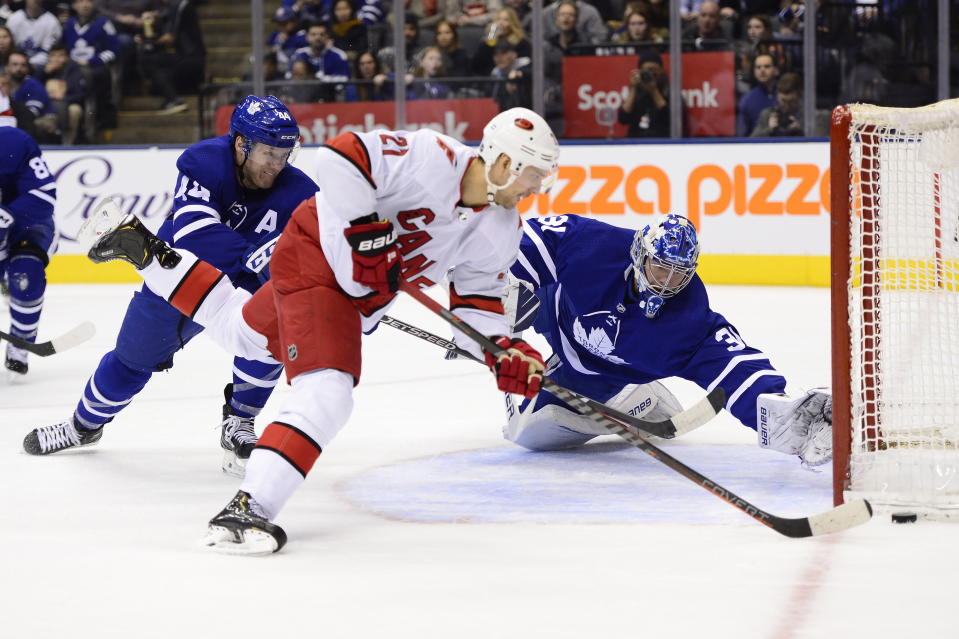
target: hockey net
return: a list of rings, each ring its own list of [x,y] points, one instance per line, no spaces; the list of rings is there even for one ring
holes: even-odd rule
[[[919,516],[943,519],[959,517],[959,99],[914,109],[898,109],[861,105],[838,106],[833,113],[831,139],[832,263],[834,430],[834,497],[837,504],[852,495],[865,497],[881,509],[915,511]]]

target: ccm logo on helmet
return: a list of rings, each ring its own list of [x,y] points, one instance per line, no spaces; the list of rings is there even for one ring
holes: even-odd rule
[[[534,126],[530,121],[524,118],[518,118],[514,120],[514,124],[518,127],[524,130],[533,130]]]

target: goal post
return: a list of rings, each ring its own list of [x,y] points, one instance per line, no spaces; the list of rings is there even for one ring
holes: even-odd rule
[[[931,518],[959,518],[959,99],[913,109],[886,108],[860,104],[835,107],[832,115],[830,140],[832,357],[833,375],[834,500],[837,505],[851,495],[867,498],[880,509],[903,509]]]

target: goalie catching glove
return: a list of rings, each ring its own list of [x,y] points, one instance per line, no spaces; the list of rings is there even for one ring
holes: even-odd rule
[[[760,447],[799,456],[806,469],[822,465],[832,460],[832,395],[826,388],[816,388],[798,396],[767,393],[759,395],[757,399],[757,429]]]
[[[521,339],[511,339],[505,336],[491,337],[491,340],[506,351],[498,357],[487,352],[484,360],[496,376],[499,390],[532,398],[536,396],[540,389],[543,372],[545,368],[544,360],[538,351]]]
[[[350,221],[350,227],[344,230],[344,234],[352,249],[353,265],[353,279],[357,282],[377,291],[394,293],[398,290],[402,264],[402,259],[396,245],[397,235],[390,220],[380,221],[376,213]]]

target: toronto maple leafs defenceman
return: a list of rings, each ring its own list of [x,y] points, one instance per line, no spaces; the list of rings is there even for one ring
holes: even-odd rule
[[[0,91],[0,272],[4,272],[10,295],[10,334],[32,342],[36,340],[46,285],[45,269],[56,246],[56,233],[54,219],[54,207],[56,200],[56,183],[36,143],[28,134],[15,127],[16,121],[9,113],[9,100]],[[5,366],[15,376],[25,375],[28,371],[27,351],[7,343]]]
[[[223,271],[235,285],[253,293],[267,279],[269,258],[281,232],[294,209],[319,189],[308,175],[288,163],[300,137],[297,123],[284,105],[274,97],[247,96],[237,107],[232,115],[229,134],[200,142],[187,149],[177,160],[178,173],[171,212],[158,231],[158,236],[178,248],[187,249]],[[98,442],[104,428],[144,387],[154,373],[171,368],[174,354],[204,329],[144,286],[130,302],[114,349],[105,355],[89,380],[70,420],[31,431],[23,443],[30,454],[45,454]],[[221,435],[224,472],[240,476],[256,440],[252,420],[265,404],[282,373],[281,363],[248,360],[235,357],[232,383],[226,386]]]
[[[681,410],[680,404],[658,380],[674,376],[689,380],[708,390],[721,386],[727,394],[726,408],[743,424],[759,432],[759,446],[799,456],[807,467],[819,465],[831,460],[831,395],[819,388],[792,398],[785,394],[786,380],[761,351],[748,345],[729,321],[710,308],[706,289],[696,272],[699,250],[698,235],[689,219],[676,214],[636,232],[579,216],[564,215],[526,221],[518,259],[510,271],[514,280],[506,299],[507,313],[520,318],[513,331],[531,327],[545,337],[553,351],[546,371],[557,383],[645,419],[662,420]],[[544,390],[534,400],[525,400],[517,409],[508,401],[509,420],[504,432],[507,439],[532,450],[551,450],[578,446],[607,431],[578,414]]]

